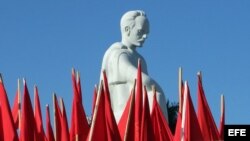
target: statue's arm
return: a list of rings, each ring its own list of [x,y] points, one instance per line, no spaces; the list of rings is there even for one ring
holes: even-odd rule
[[[137,62],[137,60],[130,60],[134,58],[130,58],[126,53],[121,53],[119,57],[118,67],[119,69],[120,76],[122,76],[122,79],[132,84],[134,83],[134,80],[137,76],[137,63],[132,64],[134,63],[132,62]],[[151,85],[155,85],[157,91],[163,94],[163,92],[161,88],[156,81],[154,81],[146,72],[145,74],[142,70],[142,83],[146,86],[148,91],[151,91],[152,89]]]

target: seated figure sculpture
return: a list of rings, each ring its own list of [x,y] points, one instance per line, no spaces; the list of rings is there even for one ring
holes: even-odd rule
[[[136,48],[142,46],[149,33],[149,22],[144,12],[140,10],[136,10],[134,11],[129,11],[124,14],[121,19],[120,24],[122,38],[121,42],[117,42],[111,45],[105,53],[102,64],[102,70],[105,70],[108,79],[108,83],[110,92],[111,105],[113,110],[116,121],[118,123],[124,110],[134,84],[134,80],[137,78],[137,73],[138,59],[142,60],[141,61],[142,75],[142,81],[143,85],[145,85],[148,92],[150,111],[152,111],[153,95],[152,85],[154,85],[156,89],[156,96],[157,100],[167,121],[168,119],[168,112],[166,106],[166,100],[162,88],[158,85],[156,81],[151,78],[148,73],[145,59],[137,52]]]

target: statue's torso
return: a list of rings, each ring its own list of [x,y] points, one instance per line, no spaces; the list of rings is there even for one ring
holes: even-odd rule
[[[144,60],[141,55],[136,52],[132,52],[120,43],[118,42],[110,46],[108,50],[105,53],[104,58],[103,56],[102,70],[105,70],[107,77],[109,85],[110,95],[112,108],[114,112],[117,121],[120,117],[132,90],[133,86],[133,81],[129,80],[128,79],[124,77],[124,73],[127,73],[126,70],[120,70],[119,68],[120,62],[120,56],[124,54],[127,58],[130,64],[137,68],[138,59],[140,58],[143,64],[142,69],[143,70],[147,71],[146,65]],[[135,75],[134,78],[130,78],[133,80],[137,77]]]

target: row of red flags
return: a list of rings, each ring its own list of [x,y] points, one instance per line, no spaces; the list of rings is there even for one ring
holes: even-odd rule
[[[220,120],[220,126],[218,129],[215,123],[205,96],[202,84],[201,75],[198,75],[198,109],[196,114],[190,94],[190,93],[187,81],[182,87],[181,100],[181,110],[179,110],[177,120],[175,135],[171,132],[167,122],[156,99],[156,91],[154,88],[154,95],[152,112],[150,113],[146,87],[143,88],[141,70],[141,65],[139,60],[137,78],[134,87],[131,91],[129,99],[119,122],[117,124],[112,111],[106,74],[103,71],[103,79],[100,84],[98,89],[95,87],[92,111],[93,115],[89,125],[82,102],[82,96],[81,83],[79,75],[75,75],[75,70],[72,71],[73,97],[70,125],[72,126],[69,129],[68,122],[63,100],[58,101],[56,95],[53,95],[54,111],[54,130],[52,129],[50,115],[49,106],[46,104],[46,131],[44,131],[40,104],[38,90],[36,85],[34,91],[34,109],[32,106],[26,82],[24,80],[24,88],[22,102],[22,106],[20,99],[20,92],[18,88],[14,104],[11,111],[7,95],[1,76],[0,83],[0,140],[3,141],[84,141],[167,141],[202,141],[223,140],[225,116],[223,108]]]

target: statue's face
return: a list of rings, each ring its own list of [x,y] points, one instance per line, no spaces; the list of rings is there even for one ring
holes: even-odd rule
[[[138,16],[135,20],[135,26],[131,28],[129,34],[127,38],[130,43],[131,44],[135,46],[140,47],[142,46],[149,33],[149,23],[147,19],[143,16]]]

